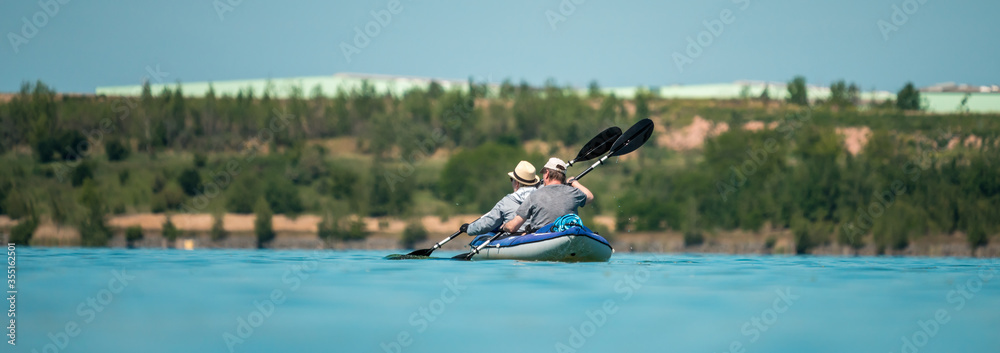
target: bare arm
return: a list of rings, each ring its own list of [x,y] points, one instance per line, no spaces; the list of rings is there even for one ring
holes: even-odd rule
[[[517,231],[526,220],[517,214],[512,220],[503,225],[502,230],[508,232],[512,233]]]
[[[581,183],[575,179],[571,179],[570,185],[582,191],[586,196],[587,204],[591,203],[594,199],[594,196],[592,192]]]

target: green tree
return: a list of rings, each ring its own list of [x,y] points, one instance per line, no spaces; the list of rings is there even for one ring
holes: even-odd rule
[[[829,104],[833,106],[846,107],[854,105],[857,98],[857,88],[852,82],[851,86],[854,90],[854,97],[852,97],[852,93],[849,89],[847,84],[843,79],[832,83],[830,87],[830,93]]]
[[[588,88],[588,96],[591,98],[599,98],[603,95],[602,94],[600,87],[597,81],[596,80],[592,80],[589,85]]]
[[[105,141],[105,152],[109,161],[120,161],[125,159],[129,156],[130,152],[129,148],[118,139],[109,139]]]
[[[801,76],[796,76],[787,85],[788,95],[789,93],[788,102],[790,103],[802,106],[807,106],[809,105],[806,81],[805,77]]]
[[[213,240],[218,241],[225,239],[228,235],[224,227],[224,213],[214,213],[213,216],[213,224],[211,230],[211,236]]]
[[[897,107],[902,110],[921,110],[920,101],[921,103],[920,92],[915,87],[912,82],[908,82],[897,94]]]
[[[202,181],[199,173],[195,169],[191,168],[186,168],[180,175],[177,180],[183,191],[183,192],[189,196],[193,196],[199,193],[201,188]]]
[[[635,119],[644,119],[650,117],[650,111],[648,103],[650,97],[648,93],[644,92],[638,92],[635,97],[635,104],[636,108]]]
[[[91,164],[86,162],[82,162],[77,165],[71,172],[70,177],[72,187],[78,187],[84,184],[85,181],[93,179],[93,173],[92,169]]]
[[[255,216],[254,231],[257,238],[257,246],[262,249],[275,238],[275,233],[273,229],[272,222],[273,213],[267,201],[261,196],[256,203],[254,209]]]
[[[162,226],[162,237],[172,243],[180,236],[180,231],[175,225],[172,221],[170,216],[167,215],[166,219]]]
[[[98,189],[93,180],[88,179],[84,182],[80,192],[80,202],[85,208],[85,215],[80,226],[80,230],[82,245],[90,247],[99,246],[105,246],[110,236],[110,232],[105,222],[106,207],[102,194]]]
[[[142,240],[144,236],[141,226],[135,225],[137,226],[131,226],[126,229],[126,240],[128,248],[133,248],[135,242]]]

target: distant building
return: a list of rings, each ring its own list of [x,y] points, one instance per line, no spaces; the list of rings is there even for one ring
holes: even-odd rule
[[[468,80],[439,79],[419,77],[350,73],[340,73],[330,76],[323,76],[206,82],[151,84],[151,90],[154,95],[159,94],[165,87],[173,89],[179,84],[185,96],[202,97],[212,88],[217,96],[235,96],[241,92],[245,94],[252,91],[257,98],[267,91],[276,98],[287,98],[297,90],[305,97],[312,96],[316,88],[329,97],[340,91],[349,92],[359,90],[365,82],[378,93],[388,93],[399,96],[414,88],[426,89],[432,81],[438,82],[445,90],[468,90]],[[732,83],[656,86],[646,87],[634,86],[601,88],[603,94],[613,94],[620,98],[632,99],[638,92],[645,91],[662,98],[681,99],[739,99],[760,97],[766,89],[771,99],[782,100],[788,97],[787,84],[783,82],[737,81]],[[976,113],[1000,113],[1000,86],[973,86],[949,82],[921,88],[921,99],[926,111],[940,113],[969,112]],[[141,94],[142,85],[98,87],[95,94],[117,96],[137,96]],[[859,96],[862,103],[883,102],[897,98],[893,91],[860,91]],[[830,88],[810,85],[806,89],[810,100],[821,100],[830,98]],[[489,84],[489,94],[499,93],[499,85]],[[579,95],[588,95],[588,88],[572,89]]]
[[[360,89],[366,81],[376,92],[400,95],[415,87],[427,88],[432,81],[436,81],[446,90],[458,89],[463,90],[467,89],[468,81],[416,77],[350,73],[340,73],[330,76],[324,76],[239,80],[208,82],[197,82],[179,83],[181,89],[185,96],[202,97],[212,88],[217,96],[227,95],[234,96],[241,92],[246,93],[252,91],[257,98],[267,91],[273,96],[279,98],[287,98],[298,88],[303,96],[310,97],[317,86],[325,96],[333,96],[339,91],[349,92]],[[137,96],[141,94],[142,85],[96,87],[96,94],[115,96]],[[159,94],[164,88],[175,89],[178,83],[150,84],[153,95]]]

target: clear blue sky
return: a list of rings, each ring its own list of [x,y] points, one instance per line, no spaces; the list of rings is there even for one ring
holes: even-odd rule
[[[877,24],[880,19],[892,24],[893,5],[903,6],[904,0],[870,0],[810,1],[794,0],[628,1],[586,0],[552,30],[545,11],[559,12],[560,0],[446,1],[401,0],[402,9],[349,63],[342,54],[340,43],[353,44],[354,29],[374,20],[368,12],[385,10],[389,1],[295,1],[227,0],[238,4],[221,19],[210,0],[135,1],[73,0],[61,5],[55,16],[35,15],[43,10],[36,1],[0,1],[0,28],[4,39],[0,46],[0,91],[16,91],[22,81],[42,79],[61,92],[93,92],[96,86],[138,84],[150,66],[169,73],[169,82],[328,75],[340,72],[376,73],[465,79],[470,76],[525,80],[537,84],[550,77],[562,84],[584,86],[594,78],[603,86],[658,85],[729,82],[740,79],[786,81],[796,74],[805,75],[810,83],[824,85],[841,78],[858,82],[865,89],[897,90],[908,80],[920,86],[946,81],[975,84],[1000,84],[1000,26],[996,24],[1000,2],[993,0],[926,0],[914,13],[885,40]],[[687,37],[697,38],[706,21],[717,20],[726,8],[736,17],[682,72],[676,68],[673,53],[686,55]],[[49,20],[30,39],[23,36],[24,19]],[[12,34],[28,40],[13,49]]]

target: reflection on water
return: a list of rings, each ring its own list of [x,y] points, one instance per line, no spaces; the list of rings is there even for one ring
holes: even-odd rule
[[[505,261],[483,262],[382,260],[385,252],[199,250],[195,251],[19,248],[18,271],[17,352],[143,351],[148,352],[206,351],[215,352],[324,351],[351,352],[532,351],[627,352],[765,352],[936,351],[995,352],[1000,345],[1000,270],[998,260],[931,258],[852,258],[741,256],[678,254],[616,254],[610,263],[567,264]],[[439,251],[433,255],[446,258],[456,254]]]

